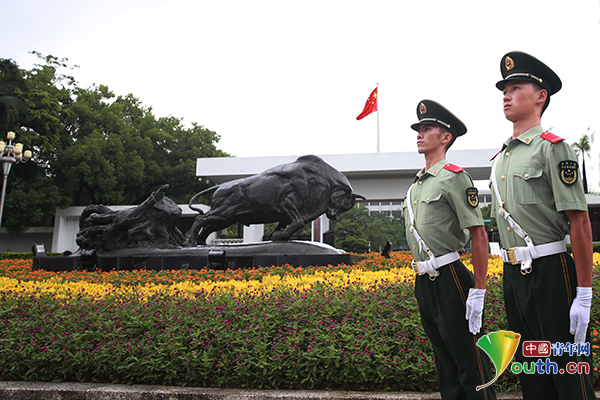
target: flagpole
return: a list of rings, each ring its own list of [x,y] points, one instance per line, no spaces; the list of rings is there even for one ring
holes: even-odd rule
[[[378,82],[377,85],[377,95],[376,99],[377,111],[377,153],[381,152],[380,151],[380,147],[379,128],[379,97]]]

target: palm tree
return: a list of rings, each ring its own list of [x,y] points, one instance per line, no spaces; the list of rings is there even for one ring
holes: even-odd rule
[[[573,147],[577,155],[582,154],[582,167],[583,181],[584,191],[587,195],[588,191],[589,193],[588,188],[586,171],[585,162],[586,156],[590,157],[589,156],[589,152],[591,148],[591,141],[593,141],[593,134],[591,140],[589,134],[584,134],[579,140],[579,141],[572,144],[572,148]],[[589,126],[588,129],[589,132]]]
[[[20,73],[18,66],[12,60],[6,59],[0,59],[0,133],[6,132],[10,127],[10,123],[14,120],[19,121],[22,116],[28,111],[27,102],[17,94],[17,91],[26,92],[28,89],[26,84]]]

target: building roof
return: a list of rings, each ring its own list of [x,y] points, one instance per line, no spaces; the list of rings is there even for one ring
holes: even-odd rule
[[[394,152],[387,153],[344,154],[336,155],[320,155],[326,162],[347,176],[349,180],[375,179],[409,179],[411,182],[415,175],[424,165],[424,157],[416,152]],[[197,159],[196,175],[217,184],[257,174],[269,168],[296,160],[299,156],[273,156],[269,157],[245,157],[203,158]],[[481,149],[477,150],[450,150],[447,154],[447,160],[467,170],[474,180],[487,180],[490,174],[491,166],[491,158],[497,153],[498,149]]]

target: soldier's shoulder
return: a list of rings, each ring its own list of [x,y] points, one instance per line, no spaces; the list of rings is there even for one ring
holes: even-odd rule
[[[465,171],[464,169],[456,165],[451,163],[446,163],[443,168],[446,170],[456,173],[459,173]]]
[[[540,138],[544,139],[545,140],[554,144],[557,143],[564,141],[565,139],[561,137],[550,132],[543,132],[545,133],[540,134]]]

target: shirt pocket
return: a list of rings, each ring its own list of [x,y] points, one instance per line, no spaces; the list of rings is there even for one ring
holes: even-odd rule
[[[515,167],[513,174],[513,195],[516,203],[525,205],[532,204],[541,204],[542,200],[539,195],[543,190],[543,169],[529,166],[524,166],[522,167]]]
[[[442,192],[435,192],[421,198],[419,207],[420,205],[419,214],[420,212],[419,220],[421,224],[430,224],[439,223],[442,221],[444,214],[444,208],[441,201],[442,197]]]

